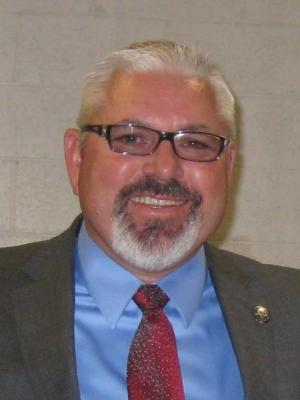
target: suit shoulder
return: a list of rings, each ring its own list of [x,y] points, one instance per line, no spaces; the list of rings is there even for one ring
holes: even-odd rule
[[[220,265],[224,265],[224,268],[231,268],[251,277],[252,278],[257,278],[258,281],[266,281],[276,283],[280,286],[280,283],[289,281],[293,287],[295,285],[300,289],[300,269],[282,266],[279,265],[265,264],[253,259],[225,250],[216,248],[210,245],[206,245],[205,250],[209,263]]]
[[[42,257],[44,258],[52,256],[56,254],[60,254],[67,248],[69,248],[79,230],[82,219],[79,215],[74,221],[70,227],[63,232],[56,236],[47,240],[10,247],[0,249],[0,281],[18,272],[29,261],[34,257]]]
[[[47,241],[40,241],[26,244],[9,247],[1,248],[0,251],[0,280],[7,279],[13,275],[19,270],[21,266],[25,264]]]
[[[0,248],[0,268],[4,268],[8,264],[14,264],[16,260],[16,262],[20,261],[24,261],[30,257],[36,250],[45,243],[48,241],[46,240],[44,241],[39,241],[25,244],[8,247]]]

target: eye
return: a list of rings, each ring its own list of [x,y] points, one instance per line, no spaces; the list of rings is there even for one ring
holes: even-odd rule
[[[142,145],[147,143],[148,142],[148,138],[142,132],[140,133],[136,132],[138,133],[123,133],[113,137],[112,139],[114,142],[118,142],[119,144],[128,145]]]
[[[131,129],[130,131],[123,129],[117,129],[112,132],[111,138],[111,142],[116,146],[120,146],[123,148],[132,148],[132,147],[136,148],[140,148],[148,145],[151,141],[147,132],[145,132],[141,130],[132,131]]]
[[[196,149],[206,149],[210,147],[205,143],[201,141],[193,139],[189,140],[187,140],[184,144],[184,146]]]
[[[128,144],[132,144],[137,143],[142,139],[137,135],[135,134],[124,134],[118,137],[114,138],[114,140]]]
[[[200,140],[197,138],[188,136],[181,139],[181,141],[180,145],[185,148],[191,150],[206,150],[210,148],[210,147],[209,143],[206,143],[205,140]]]
[[[215,136],[203,133],[189,133],[185,132],[178,135],[177,146],[180,146],[184,151],[188,151],[201,153],[205,153],[215,151],[219,148],[220,144],[220,140]]]

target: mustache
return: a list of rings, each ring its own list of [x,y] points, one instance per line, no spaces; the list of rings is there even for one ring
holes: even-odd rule
[[[197,192],[180,183],[176,179],[172,179],[167,182],[162,183],[152,178],[147,177],[135,183],[127,185],[119,192],[114,209],[116,215],[122,214],[128,202],[133,195],[138,193],[145,192],[148,194],[159,195],[173,196],[180,195],[181,199],[191,202],[194,210],[201,204],[202,200],[202,196]]]

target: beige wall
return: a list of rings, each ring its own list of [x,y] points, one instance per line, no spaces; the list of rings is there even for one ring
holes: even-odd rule
[[[0,0],[0,105],[0,245],[11,245],[48,237],[64,229],[78,212],[77,200],[71,193],[64,168],[62,138],[64,129],[73,125],[78,107],[82,79],[96,61],[111,50],[126,45],[129,41],[150,38],[167,38],[195,44],[219,63],[238,97],[241,110],[240,158],[237,171],[234,205],[230,207],[225,223],[213,240],[221,246],[264,261],[300,267],[300,25],[300,4],[299,0],[78,0]]]

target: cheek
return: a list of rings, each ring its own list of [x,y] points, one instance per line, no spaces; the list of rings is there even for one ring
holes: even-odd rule
[[[100,162],[95,180],[101,186],[110,193],[111,192],[118,194],[118,193],[124,186],[134,182],[140,177],[141,165],[140,159],[137,159],[119,154],[114,153],[108,158],[103,158]]]
[[[198,169],[194,169],[192,176],[192,185],[196,190],[203,198],[203,205],[210,206],[217,202],[224,202],[227,196],[228,189],[226,171],[225,167],[216,163],[212,164],[207,163],[207,164],[200,165]]]
[[[100,212],[106,209],[108,213],[111,213],[116,196],[125,185],[136,180],[137,175],[141,168],[139,160],[131,158],[114,153],[99,152],[86,157],[87,161],[83,160],[79,178],[79,187],[81,196],[87,205],[91,205]]]

